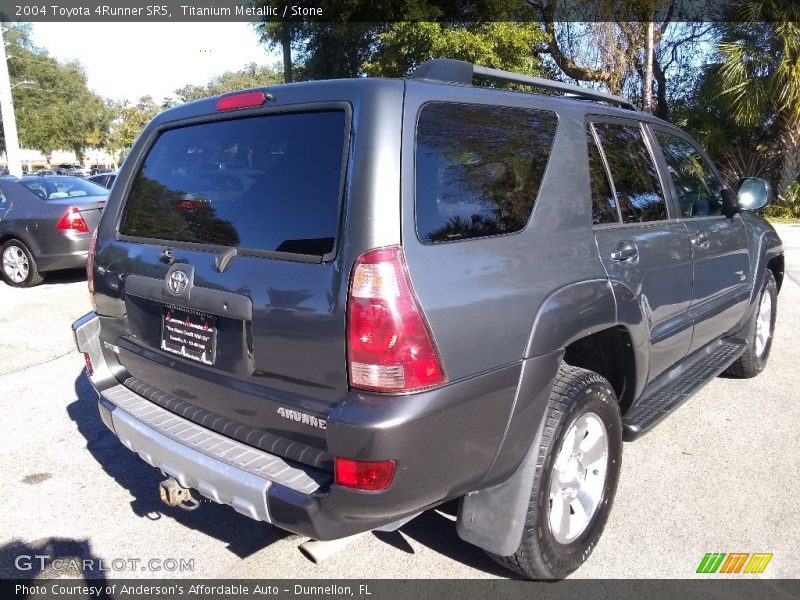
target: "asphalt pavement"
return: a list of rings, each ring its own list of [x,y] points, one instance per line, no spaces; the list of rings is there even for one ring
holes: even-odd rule
[[[425,513],[396,532],[366,534],[326,562],[314,565],[296,549],[305,539],[241,516],[228,507],[206,502],[194,513],[161,505],[156,487],[163,476],[122,446],[100,421],[93,392],[83,372],[83,359],[73,348],[69,323],[90,309],[84,280],[80,272],[53,276],[37,289],[19,290],[0,284],[0,404],[3,434],[0,438],[3,490],[0,496],[0,578],[82,574],[75,567],[55,572],[50,561],[61,558],[63,565],[90,564],[84,576],[163,577],[356,578],[489,578],[509,576],[479,550],[461,541],[456,534],[452,506]],[[786,248],[787,274],[780,297],[776,335],[768,368],[755,380],[715,379],[648,435],[625,446],[620,483],[611,517],[594,553],[574,577],[603,578],[692,578],[706,552],[768,552],[774,555],[762,577],[800,578],[800,514],[793,499],[800,476],[797,450],[800,446],[800,368],[800,346],[795,333],[800,330],[800,225],[779,226]]]

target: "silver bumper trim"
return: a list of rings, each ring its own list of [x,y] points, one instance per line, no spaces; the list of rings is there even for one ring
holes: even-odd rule
[[[182,486],[195,489],[204,496],[216,502],[229,505],[239,512],[254,519],[271,522],[266,502],[266,493],[272,482],[309,495],[321,486],[308,472],[290,465],[281,458],[253,448],[204,428],[144,399],[121,384],[101,392],[102,398],[116,406],[111,415],[114,431],[126,447],[135,452],[146,462],[178,480]]]
[[[267,504],[267,490],[274,483],[303,494],[311,494],[330,478],[329,474],[293,466],[282,458],[251,447],[200,426],[153,403],[119,383],[111,373],[100,346],[98,317],[90,312],[73,325],[77,347],[90,355],[95,371],[91,379],[100,396],[100,411],[104,421],[126,447],[135,452],[146,462],[178,480],[183,487],[196,489],[202,495],[218,503],[230,505],[239,512],[256,520],[271,522]]]

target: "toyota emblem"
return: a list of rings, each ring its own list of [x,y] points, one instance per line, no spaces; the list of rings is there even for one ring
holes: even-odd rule
[[[187,273],[182,270],[175,270],[170,275],[168,281],[168,286],[171,293],[175,295],[178,295],[184,292],[188,284],[189,280]]]

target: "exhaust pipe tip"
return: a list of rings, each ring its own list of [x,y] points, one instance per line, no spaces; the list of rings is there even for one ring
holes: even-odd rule
[[[359,538],[361,538],[364,533],[329,541],[310,540],[300,545],[298,548],[303,555],[314,563],[318,564],[339,553],[346,547]]]

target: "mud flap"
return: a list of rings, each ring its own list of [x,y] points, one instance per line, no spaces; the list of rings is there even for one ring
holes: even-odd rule
[[[509,556],[515,553],[520,545],[531,499],[532,485],[537,466],[541,438],[545,420],[543,419],[532,444],[516,472],[507,480],[493,487],[467,494],[460,503],[457,525],[457,532],[462,539],[498,556]]]

